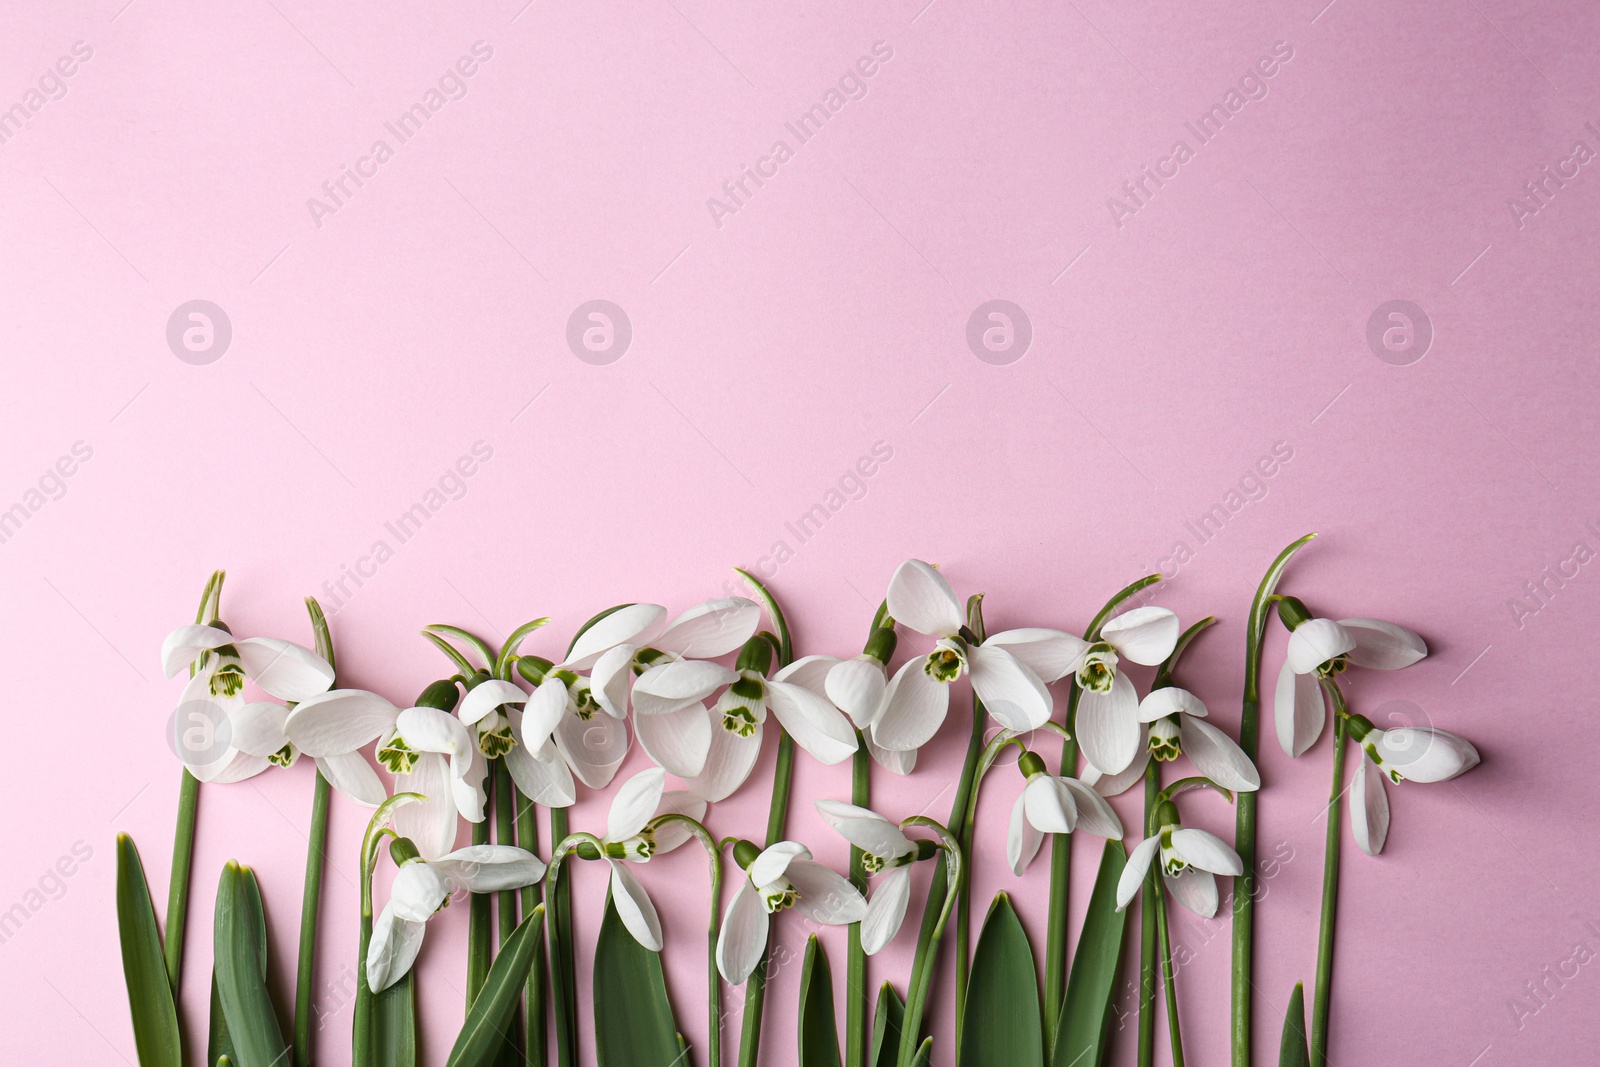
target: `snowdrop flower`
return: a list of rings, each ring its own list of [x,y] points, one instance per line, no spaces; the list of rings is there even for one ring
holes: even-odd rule
[[[690,777],[689,786],[712,803],[727,798],[746,781],[759,755],[767,715],[770,710],[797,744],[820,762],[831,766],[849,758],[858,748],[857,736],[848,719],[822,694],[829,671],[837,661],[821,656],[805,657],[780,669],[770,680],[765,675],[771,664],[772,645],[760,635],[747,641],[739,659],[735,678],[719,697],[708,718],[712,737],[701,773]]]
[[[549,690],[556,698],[534,700],[512,681],[484,678],[469,690],[457,713],[486,759],[503,758],[519,791],[534,802],[549,807],[566,807],[576,801],[576,790],[571,769],[560,754],[553,736],[567,712],[568,693],[559,682]]]
[[[1039,850],[1047,833],[1070,833],[1079,828],[1106,839],[1121,840],[1124,832],[1120,819],[1101,795],[1084,783],[1072,777],[1048,775],[1043,759],[1031,751],[1025,751],[1017,766],[1027,783],[1013,807],[1007,837],[1007,859],[1015,875],[1021,877]]]
[[[861,925],[861,944],[866,955],[874,955],[889,944],[900,929],[909,903],[911,888],[911,867],[916,861],[932,858],[938,851],[933,842],[914,840],[906,836],[897,824],[867,808],[832,800],[817,800],[814,805],[828,824],[863,853],[863,868],[876,879]]]
[[[888,705],[890,685],[886,666],[895,649],[897,640],[892,621],[888,620],[887,624],[874,630],[862,654],[849,660],[830,660],[824,687],[827,697],[848,716],[860,734],[874,760],[892,772],[901,775],[908,775],[915,767],[917,750],[891,751],[877,744],[876,727]]]
[[[1214,916],[1218,906],[1218,892],[1214,874],[1238,876],[1244,868],[1235,850],[1207,831],[1180,827],[1176,806],[1169,801],[1164,801],[1158,809],[1159,831],[1137,845],[1130,854],[1117,888],[1117,909],[1122,911],[1139,892],[1151,864],[1159,851],[1164,884],[1172,898],[1192,912],[1206,919]]]
[[[974,690],[988,711],[1002,726],[1020,732],[1036,729],[1049,719],[1053,704],[1045,683],[1063,676],[1070,668],[1076,638],[1061,631],[1033,628],[999,632],[980,644],[963,624],[962,609],[948,581],[932,566],[914,558],[901,564],[891,580],[886,603],[891,617],[915,631],[938,639],[933,652],[903,664],[889,684],[883,709],[873,725],[875,743],[889,751],[915,750],[932,738],[948,713],[949,684],[969,672]]]
[[[391,844],[391,853],[399,867],[392,886],[389,901],[374,922],[368,951],[366,977],[371,991],[379,992],[396,982],[410,969],[422,945],[426,920],[449,903],[450,896],[459,889],[480,893],[517,889],[537,882],[544,874],[545,864],[531,852],[509,845],[473,845],[432,860],[423,859],[410,839],[400,838]]]
[[[247,712],[243,689],[247,680],[279,700],[302,701],[327,690],[334,678],[334,668],[316,652],[295,643],[273,638],[235,638],[222,622],[184,626],[175,629],[164,640],[162,652],[163,669],[168,678],[192,664],[196,670],[182,693],[176,719],[175,746],[186,767],[200,781],[222,783],[247,779],[275,764],[288,767],[298,754],[286,743],[266,752],[262,746],[274,737],[275,712],[259,706]],[[245,751],[235,742],[234,731],[236,723],[255,751]]]
[[[356,746],[341,751],[325,750],[314,744],[315,752],[309,752],[289,733],[288,723],[296,710],[273,702],[251,702],[235,713],[232,719],[232,743],[244,754],[265,758],[272,764],[288,768],[303,752],[312,757],[320,773],[333,787],[357,802],[374,807],[382,803],[388,794],[376,773]],[[359,693],[364,697],[382,701],[382,697],[356,690],[341,690],[336,693]],[[328,695],[322,694],[310,699],[319,700]]]
[[[1350,715],[1347,727],[1362,753],[1351,787],[1352,830],[1358,846],[1368,855],[1377,856],[1384,847],[1390,821],[1389,805],[1383,779],[1386,774],[1395,784],[1405,780],[1427,783],[1448,781],[1474,768],[1480,761],[1479,753],[1469,741],[1451,732],[1430,727],[1405,727],[1389,730],[1376,729],[1364,716]]]
[[[771,915],[792,906],[811,921],[829,925],[846,925],[864,920],[868,904],[858,891],[841,875],[811,860],[811,853],[801,844],[783,840],[761,851],[751,842],[741,840],[735,844],[734,857],[745,872],[723,917],[716,953],[718,970],[731,985],[745,982],[759,963],[767,943]]]
[[[589,679],[565,664],[557,665],[536,656],[521,656],[518,661],[518,671],[535,686],[521,718],[512,714],[513,729],[540,735],[546,723],[555,722],[551,738],[560,757],[576,778],[592,789],[603,789],[610,784],[625,758],[631,743],[626,721],[607,712],[595,698]],[[533,729],[523,725],[528,717],[535,721]]]
[[[1174,685],[1153,690],[1139,705],[1139,721],[1148,724],[1147,751],[1158,761],[1171,761],[1181,754],[1187,756],[1200,773],[1224,788],[1235,791],[1254,791],[1260,788],[1259,772],[1240,747],[1222,731],[1206,722],[1207,708],[1199,698],[1189,691]]]
[[[691,830],[674,821],[653,829],[648,826],[651,820],[662,814],[683,814],[700,822],[705,814],[706,802],[686,791],[665,791],[665,771],[652,767],[631,778],[620,787],[609,810],[606,829],[599,855],[584,858],[604,858],[611,868],[610,891],[620,919],[638,943],[657,953],[663,948],[662,930],[655,906],[639,881],[627,867],[626,862],[646,862],[656,855],[671,851],[691,839]],[[580,856],[588,852],[588,846],[579,846]]]
[[[1131,680],[1118,668],[1122,659],[1141,665],[1161,664],[1173,651],[1180,631],[1177,615],[1168,609],[1149,606],[1132,609],[1104,623],[1095,642],[1072,637],[1076,651],[1070,665],[1081,691],[1076,718],[1076,733],[1086,759],[1107,775],[1122,772],[1138,757],[1141,741],[1139,700]]]
[[[1302,602],[1287,596],[1279,602],[1279,615],[1291,629],[1287,657],[1279,676],[1275,693],[1274,712],[1276,731],[1282,749],[1296,758],[1317,742],[1327,720],[1318,679],[1335,677],[1350,665],[1387,670],[1401,669],[1425,658],[1428,649],[1419,634],[1385,621],[1357,617],[1340,621],[1310,617]]]
[[[757,631],[761,608],[748,598],[730,597],[707,601],[683,613],[663,630],[660,625],[666,610],[657,605],[630,605],[602,618],[580,637],[568,659],[568,665],[589,663],[593,697],[610,715],[623,719],[631,702],[638,739],[650,757],[671,773],[690,779],[703,771],[712,743],[712,725],[702,701],[739,677],[731,668],[709,661],[738,649]]]

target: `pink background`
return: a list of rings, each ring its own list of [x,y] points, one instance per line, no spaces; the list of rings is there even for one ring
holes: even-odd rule
[[[189,617],[208,571],[229,567],[225,617],[240,631],[306,638],[300,596],[320,595],[334,614],[343,680],[406,701],[445,667],[415,630],[449,620],[497,637],[535,614],[557,619],[529,648],[553,651],[598,607],[636,598],[681,607],[723,592],[733,564],[766,567],[807,651],[853,654],[895,564],[909,554],[940,562],[961,593],[986,590],[989,624],[1081,627],[1110,591],[1151,568],[1177,572],[1158,602],[1224,620],[1189,659],[1184,678],[1235,728],[1249,592],[1272,554],[1303,531],[1323,531],[1286,583],[1325,613],[1391,617],[1425,633],[1433,656],[1399,675],[1359,679],[1352,699],[1376,720],[1430,721],[1473,737],[1485,763],[1456,784],[1392,788],[1394,830],[1381,860],[1347,851],[1332,1061],[1509,1065],[1569,1058],[1590,1047],[1597,979],[1563,961],[1600,946],[1591,698],[1577,677],[1593,657],[1594,578],[1573,545],[1600,546],[1594,475],[1596,181],[1586,166],[1521,221],[1509,201],[1598,137],[1593,8],[1493,0],[1016,4],[788,4],[507,2],[341,8],[278,0],[211,6],[106,2],[5,6],[0,107],[23,106],[0,147],[0,288],[8,376],[0,508],[24,508],[0,549],[9,712],[0,905],[28,913],[0,947],[9,1060],[114,1063],[134,1056],[112,918],[115,830],[135,835],[163,901],[179,769],[161,733],[180,686],[159,675],[160,638]],[[283,989],[288,993],[312,770],[308,764],[204,793],[184,1003],[204,1020],[212,889],[228,856],[260,869]],[[1261,904],[1257,1048],[1268,1057],[1290,986],[1312,976],[1328,745],[1291,764],[1267,736],[1260,850],[1288,855]],[[326,891],[320,1062],[347,1063],[360,811],[336,799]],[[680,1026],[701,1046],[703,860],[688,849],[643,871],[665,913]],[[1183,916],[1175,933],[1193,957],[1178,979],[1192,1062],[1225,1060],[1227,926]],[[893,57],[719,227],[708,204],[880,42]],[[429,1061],[440,1063],[460,1020],[465,909],[450,909],[431,930],[420,973]],[[1003,820],[1021,782],[1003,771],[985,789],[974,910],[1008,888],[1042,947],[1047,863],[1018,884],[1003,864]],[[962,744],[958,715],[907,781],[876,778],[879,807],[944,815]],[[564,339],[573,309],[599,297],[626,309],[633,343],[609,366],[579,360]],[[1032,344],[1008,366],[977,359],[964,336],[973,309],[999,297],[1026,310]],[[193,298],[221,305],[234,333],[221,359],[195,366],[168,348],[167,318]],[[806,801],[848,793],[848,771],[801,761],[791,833],[841,864],[846,854]],[[385,129],[480,40],[494,52],[407,144]],[[1432,321],[1432,347],[1376,356],[1367,319],[1392,299],[1415,301]],[[385,529],[479,441],[493,456],[402,545]],[[1186,130],[1279,43],[1293,54],[1209,144]],[[788,529],[879,441],[893,456],[804,544]],[[1190,528],[1278,445],[1293,455],[1204,543]],[[1106,201],[1182,139],[1193,157],[1118,225]],[[306,203],[383,137],[395,153],[319,224]],[[776,978],[765,1060],[790,1063],[797,966]],[[710,815],[718,833],[760,834],[766,803],[757,784]],[[1550,567],[1578,573],[1518,613],[1509,604]],[[914,934],[908,930],[871,968],[903,984]],[[1082,841],[1073,901],[1082,908],[1099,845]],[[582,871],[580,929],[592,936],[599,881]],[[80,40],[93,54],[59,83],[47,76]],[[1190,803],[1191,820],[1227,830],[1225,804]],[[584,797],[573,822],[597,826],[607,799]],[[795,952],[809,931],[789,914],[779,938]],[[843,931],[825,934],[842,988]],[[946,1010],[935,1059],[954,1062]],[[1132,1063],[1131,1018],[1114,1059]]]

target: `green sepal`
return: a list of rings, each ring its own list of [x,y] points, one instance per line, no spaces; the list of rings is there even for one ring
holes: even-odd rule
[[[958,1067],[1043,1067],[1045,1055],[1040,996],[1033,954],[1027,936],[1006,892],[997,893],[986,918],[975,949],[963,1014]]]
[[[799,1067],[840,1067],[841,1061],[838,1040],[831,971],[826,954],[816,936],[812,934],[808,940],[802,966],[797,1026]]]
[[[502,946],[481,989],[468,1008],[465,1020],[447,1061],[446,1067],[490,1067],[499,1054],[515,1008],[530,969],[543,944],[544,934],[544,908],[537,905],[519,924]]]
[[[181,1032],[164,958],[163,947],[142,864],[134,842],[126,833],[117,835],[117,877],[116,900],[120,946],[138,1059],[142,1067],[183,1067]]]

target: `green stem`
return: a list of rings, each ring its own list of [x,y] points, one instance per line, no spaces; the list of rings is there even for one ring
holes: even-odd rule
[[[985,746],[984,737],[986,714],[979,700],[974,695],[968,745],[957,793],[957,804],[953,806],[951,823],[955,826],[963,855],[971,855],[977,796],[978,761]],[[969,950],[971,918],[970,897],[964,884],[952,888],[952,906],[956,908],[955,983],[955,1047],[960,1049],[961,1031],[970,966]]]
[[[1342,696],[1336,684],[1325,680],[1323,685],[1333,704],[1335,724],[1333,770],[1327,814],[1322,899],[1310,1050],[1311,1067],[1324,1067],[1327,1061],[1327,1044],[1341,842],[1341,812],[1347,731],[1346,710]]]
[[[1052,834],[1051,851],[1051,874],[1045,964],[1045,1019],[1047,1048],[1053,1041],[1054,1027],[1064,1003],[1068,968],[1068,912],[1073,834]],[[1076,777],[1078,768],[1078,744],[1074,737],[1063,741],[1059,774]],[[1069,693],[1065,721],[1069,733],[1075,732],[1075,717],[1080,691],[1075,681]]]
[[[311,1055],[315,952],[325,854],[331,788],[326,778],[318,770],[315,780],[304,881],[298,957],[294,1019],[294,1061],[295,1067],[310,1067]]]
[[[903,821],[902,828],[919,825],[933,829],[941,838],[946,861],[943,866],[945,873],[944,884],[955,888],[941,897],[937,919],[930,928],[926,920],[934,905],[931,894],[924,920],[924,936],[919,938],[918,954],[921,965],[915,964],[907,989],[906,1006],[897,1061],[898,1067],[912,1067],[918,1051],[917,1036],[920,1032],[932,982],[939,943],[957,896],[961,892],[966,876],[964,859],[957,841],[946,827],[924,816],[916,816]]]
[[[708,927],[708,1067],[720,1067],[722,1042],[721,985],[716,959],[720,928],[720,903],[722,868],[719,846],[708,830],[699,821],[682,814],[672,813],[654,818],[649,825],[653,828],[672,823],[680,823],[686,826],[700,842],[707,853],[710,869],[710,913]]]
[[[485,983],[492,961],[494,942],[491,929],[492,895],[473,893],[469,899],[469,917],[466,1002],[469,1009]],[[487,816],[472,826],[472,845],[485,845],[490,843],[490,822]],[[494,802],[494,776],[485,777],[486,807]]]
[[[525,1067],[545,1067],[547,1046],[547,1027],[546,1022],[548,965],[545,953],[540,951],[530,969],[525,989],[524,1004],[527,1022]],[[517,810],[517,837],[519,846],[537,854],[539,838],[535,805],[524,797]],[[522,889],[522,914],[532,915],[541,902],[541,888],[537,882]]]
[[[1158,860],[1152,866],[1149,898],[1146,903],[1152,906],[1155,912],[1162,968],[1162,975],[1171,1049],[1172,1067],[1184,1067],[1185,1062],[1180,1030],[1178,1008],[1165,894],[1162,886]]]
[[[1157,929],[1155,895],[1159,890],[1157,884],[1160,876],[1153,863],[1146,880],[1146,894],[1141,904],[1140,981],[1139,1008],[1138,1067],[1151,1067],[1154,1061],[1156,958]],[[1145,777],[1145,810],[1144,823],[1147,827],[1152,820],[1158,801],[1160,771],[1158,763],[1152,759],[1147,766]]]
[[[516,845],[515,810],[517,795],[505,758],[494,760],[495,794],[495,840],[500,845]],[[497,910],[499,936],[497,945],[503,947],[517,928],[517,890],[505,890],[498,893]],[[522,1024],[520,1013],[514,1013],[501,1055],[506,1061],[521,1060],[523,1055]]]
[[[868,1022],[869,994],[866,977],[866,956],[862,947],[860,924],[856,923],[849,926],[847,944],[846,1067],[864,1067],[869,1051],[870,1036]],[[858,748],[852,758],[852,786],[851,803],[861,807],[870,807],[870,772],[872,761],[864,740],[858,737]],[[852,884],[861,892],[866,893],[867,877],[863,851],[853,846],[850,850],[850,876]]]
[[[758,1061],[770,951],[770,931],[769,943],[760,963],[747,980],[740,1046],[740,1067],[755,1067]],[[792,783],[795,746],[793,740],[779,725],[779,741],[773,790],[765,841],[768,846],[784,839]]]
[[[577,1061],[577,1019],[575,963],[571,940],[572,934],[570,886],[552,881],[547,888],[547,938],[553,975],[551,988],[556,1035],[556,1061],[559,1067],[574,1067]],[[568,838],[568,808],[551,808],[550,813],[550,837],[555,848]]]
[[[200,783],[186,768],[182,773],[169,890],[164,946],[166,968],[175,1002],[179,994],[184,935],[185,930]]]
[[[372,1021],[373,995],[368,984],[367,973],[367,957],[372,933],[373,919],[369,905],[361,914],[358,947],[357,990],[353,1016],[353,1048],[352,1067],[372,1067]]]

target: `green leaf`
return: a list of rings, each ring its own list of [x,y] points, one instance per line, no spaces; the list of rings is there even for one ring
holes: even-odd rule
[[[224,867],[217,898],[214,929],[215,947],[214,975],[234,1051],[233,1059],[242,1067],[278,1067],[289,1053],[265,980],[264,921],[260,895],[253,873],[230,860]]]
[[[1304,1023],[1304,998],[1303,985],[1297,982],[1287,1006],[1280,1044],[1279,1067],[1309,1067],[1310,1059]]]
[[[232,1061],[237,1061],[238,1057],[228,1028],[226,1014],[223,1008],[216,975],[214,970],[211,983],[210,1028],[207,1062],[214,1063],[225,1055]],[[256,928],[257,950],[260,958],[262,979],[266,979],[268,950],[265,921],[258,882],[253,871],[248,871],[244,886],[253,899],[253,911],[258,920]]]
[[[640,945],[624,927],[609,896],[605,914],[599,933],[593,961],[594,1014],[596,1038],[596,1057],[599,1067],[670,1067],[676,1063],[679,1052],[677,1030],[668,997],[659,954]]]
[[[808,941],[802,965],[798,1023],[798,1059],[800,1067],[839,1067],[841,1060],[838,1043],[831,971],[826,955],[816,936],[812,935]]]
[[[181,1036],[165,963],[163,947],[142,864],[134,842],[126,833],[117,835],[117,909],[120,945],[138,1060],[143,1067],[183,1067]]]
[[[926,1037],[918,1049],[912,1061],[912,1067],[932,1067],[932,1057],[933,1037]]]
[[[876,1003],[874,1015],[870,1062],[873,1067],[894,1067],[898,1058],[905,1008],[903,999],[890,982],[885,981],[881,987]]]
[[[1124,941],[1126,914],[1116,908],[1116,889],[1126,863],[1126,853],[1120,841],[1107,841],[1086,913],[1056,1031],[1057,1036],[1051,1062],[1056,1067],[1099,1067],[1106,1059],[1108,1030]]]
[[[415,1000],[414,971],[408,971],[401,979],[375,995],[373,1006],[372,1036],[373,1040],[373,1062],[398,1067],[414,1067],[417,1059],[416,1047]]]
[[[957,1063],[962,1067],[1042,1067],[1045,1059],[1039,990],[1032,951],[1024,930],[1005,892],[995,896],[976,946],[963,1010],[962,1033]]]
[[[544,930],[544,909],[540,905],[522,920],[503,945],[490,970],[481,991],[468,1008],[465,1021],[447,1061],[447,1067],[486,1067],[495,1062],[511,1024],[512,1015],[528,973],[543,944]],[[389,1063],[376,1057],[374,1062]]]

